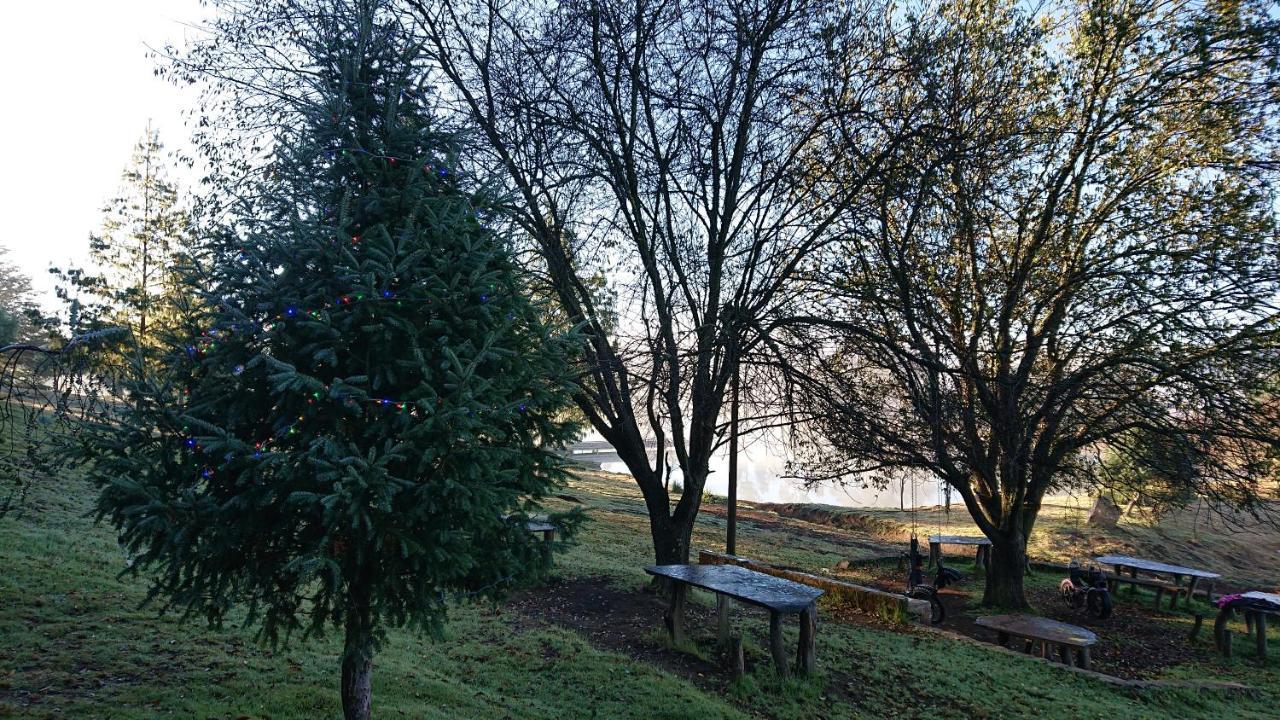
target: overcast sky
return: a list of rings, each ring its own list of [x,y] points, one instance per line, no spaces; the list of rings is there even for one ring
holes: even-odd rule
[[[153,62],[147,58],[147,45],[159,47],[170,41],[178,44],[194,32],[186,27],[204,15],[196,0],[47,0],[5,3],[0,28],[0,90],[5,100],[0,116],[0,136],[6,145],[0,165],[0,243],[11,250],[8,258],[30,273],[43,303],[50,303],[53,294],[47,268],[85,257],[88,234],[99,226],[102,206],[120,185],[120,175],[150,118],[168,149],[182,145],[187,135],[179,114],[189,97],[153,75]]]

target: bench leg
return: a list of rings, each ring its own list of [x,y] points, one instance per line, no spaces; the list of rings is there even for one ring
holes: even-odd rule
[[[789,676],[789,670],[782,634],[782,614],[776,611],[770,611],[770,648],[776,670],[780,676],[785,678]]]
[[[1230,657],[1229,647],[1230,635],[1230,631],[1226,628],[1227,624],[1234,616],[1234,611],[1229,608],[1223,608],[1215,620],[1213,635],[1216,649],[1226,657]]]
[[[1254,632],[1254,613],[1245,611],[1246,636],[1252,636]]]
[[[744,658],[743,645],[741,637],[734,635],[730,641],[729,654],[733,679],[740,679],[745,673],[745,663]]]
[[[1027,639],[1024,642],[1024,648],[1023,650],[1025,654],[1031,654],[1034,648],[1034,641]]]
[[[664,620],[673,646],[679,646],[684,644],[685,640],[683,625],[685,602],[688,586],[681,582],[673,582],[671,602]]]
[[[978,545],[975,554],[975,569],[984,569],[984,546]]]
[[[931,543],[929,545],[929,567],[935,567],[940,562],[941,554],[941,547],[940,543]]]
[[[1199,578],[1195,576],[1192,576],[1189,581],[1186,599],[1184,603],[1184,607],[1189,608],[1192,600],[1195,593]]]
[[[1077,665],[1082,669],[1089,669],[1090,659],[1090,649],[1086,646],[1078,649],[1077,654]]]
[[[1181,594],[1181,590],[1175,590],[1172,594],[1170,602],[1170,609],[1172,610],[1176,609],[1178,600],[1180,599]]]
[[[1193,627],[1190,632],[1188,638],[1191,641],[1195,641],[1200,631],[1204,619],[1204,615],[1197,612],[1194,619]]]
[[[1009,639],[1009,635],[1005,632],[997,632],[997,643],[1002,647],[1006,646]]]
[[[1164,592],[1164,588],[1157,587],[1155,588],[1156,592],[1154,607],[1157,609],[1159,609],[1161,601],[1163,597]],[[1175,602],[1176,600],[1176,593],[1175,595]]]
[[[1265,661],[1267,654],[1267,616],[1263,613],[1255,613],[1254,625],[1256,636],[1256,647],[1258,656],[1261,661]]]
[[[716,602],[717,606],[717,637],[719,642],[723,645],[727,644],[730,638],[730,627],[728,611],[728,598],[722,594],[717,594]]]
[[[1064,664],[1069,665],[1073,664],[1072,663],[1071,651],[1068,645],[1063,644],[1058,646],[1058,652],[1060,661]]]
[[[798,672],[803,675],[811,674],[814,670],[816,657],[816,603],[811,603],[800,615],[800,629],[797,662]]]

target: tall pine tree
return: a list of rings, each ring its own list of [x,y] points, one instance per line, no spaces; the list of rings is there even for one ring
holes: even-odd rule
[[[238,604],[267,641],[339,628],[344,633],[341,691],[345,718],[370,717],[372,659],[389,626],[439,632],[451,598],[493,598],[548,567],[549,554],[524,525],[566,472],[557,448],[575,432],[563,419],[571,388],[567,339],[546,328],[503,238],[485,227],[496,205],[459,166],[457,138],[438,129],[411,83],[419,57],[375,2],[350,1],[308,10],[308,32],[293,34],[291,52],[314,82],[281,126],[270,166],[251,190],[253,214],[239,217],[209,243],[188,282],[206,289],[202,331],[172,338],[167,360],[130,387],[132,401],[90,428],[81,449],[90,476],[101,489],[97,513],[112,522],[135,559],[134,569],[153,578],[153,595],[217,624]],[[552,516],[571,532],[578,518]]]
[[[121,191],[104,205],[101,231],[90,235],[87,267],[52,271],[59,279],[58,295],[68,306],[67,326],[72,335],[108,326],[126,328],[131,332],[123,337],[133,357],[150,356],[162,343],[161,336],[173,331],[191,311],[192,294],[182,286],[181,264],[187,262],[191,239],[189,217],[180,202],[178,186],[169,177],[167,163],[158,131],[149,125],[134,149],[130,162],[122,174]]]

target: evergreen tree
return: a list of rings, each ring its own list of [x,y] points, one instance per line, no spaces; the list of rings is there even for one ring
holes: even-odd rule
[[[564,461],[554,450],[575,432],[564,416],[571,389],[566,338],[543,325],[544,311],[529,300],[505,240],[486,227],[496,205],[459,166],[457,137],[438,129],[409,82],[419,58],[374,2],[337,2],[305,13],[308,31],[293,34],[291,48],[315,85],[281,124],[270,165],[252,189],[254,215],[240,217],[201,247],[201,263],[186,268],[190,283],[206,289],[202,328],[171,336],[165,361],[130,386],[131,403],[91,426],[80,451],[101,491],[97,512],[113,524],[135,559],[133,569],[153,576],[152,595],[219,625],[235,605],[247,606],[247,621],[269,642],[338,628],[345,634],[341,688],[345,718],[369,718],[372,659],[389,625],[439,633],[450,598],[493,598],[548,569],[549,553],[524,526],[543,498],[564,479]],[[572,535],[577,514],[551,517]]]
[[[18,267],[7,259],[9,248],[0,247],[0,345],[34,339],[39,333],[31,318],[37,311],[33,298],[30,278]]]
[[[90,235],[88,268],[53,270],[61,282],[57,295],[69,305],[67,323],[72,334],[107,326],[129,328],[132,348],[149,356],[161,343],[159,336],[170,330],[190,308],[190,296],[181,286],[182,275],[177,268],[184,260],[190,244],[188,216],[180,205],[178,186],[169,179],[159,133],[149,125],[140,141],[136,144],[129,166],[123,171],[121,191],[104,206],[101,232]]]

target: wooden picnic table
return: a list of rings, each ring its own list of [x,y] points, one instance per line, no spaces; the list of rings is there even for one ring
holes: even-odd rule
[[[1264,661],[1267,656],[1267,616],[1280,617],[1280,594],[1257,591],[1242,593],[1241,597],[1248,599],[1262,600],[1272,603],[1276,609],[1244,610],[1246,626],[1246,633],[1254,636],[1259,658]],[[1234,609],[1223,606],[1215,623],[1214,634],[1215,645],[1221,653],[1229,657],[1231,653],[1230,633],[1226,629],[1226,623],[1234,617]]]
[[[930,566],[935,566],[941,560],[941,546],[945,544],[956,545],[976,546],[975,561],[975,567],[984,568],[989,564],[992,543],[988,538],[981,536],[932,535],[928,537],[929,547],[929,560]]]
[[[802,675],[812,672],[815,664],[816,599],[823,594],[823,590],[733,565],[658,565],[645,567],[646,573],[672,581],[672,599],[665,621],[673,643],[677,645],[684,643],[683,618],[687,589],[692,586],[735,599],[741,602],[766,609],[770,612],[770,649],[778,673],[783,676],[788,675],[788,665],[782,638],[782,615],[798,613],[800,621],[800,637],[797,652],[797,664]]]
[[[1200,569],[1170,564],[1131,556],[1117,555],[1108,555],[1095,558],[1096,563],[1114,565],[1116,575],[1121,576],[1127,568],[1130,578],[1136,578],[1139,570],[1153,574],[1171,575],[1175,586],[1181,586],[1183,576],[1190,578],[1186,589],[1186,602],[1184,606],[1189,604],[1198,582],[1203,579],[1209,581],[1206,593],[1206,601],[1212,602],[1214,582],[1221,577],[1220,574]],[[1177,593],[1172,602],[1176,603]]]
[[[537,520],[531,520],[525,523],[526,530],[531,533],[541,533],[545,542],[549,543],[553,541],[558,526],[548,522]]]
[[[1073,664],[1072,652],[1075,653],[1075,664],[1084,669],[1088,669],[1090,661],[1090,646],[1098,641],[1097,635],[1087,629],[1043,617],[1019,614],[977,617],[975,625],[997,631],[997,644],[1004,646],[1011,636],[1025,640],[1024,651],[1030,655],[1036,643],[1040,643],[1040,656],[1053,659],[1056,654],[1048,649],[1051,644],[1057,649],[1056,657],[1068,666]]]

